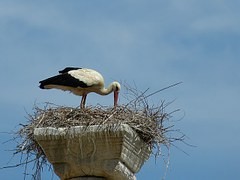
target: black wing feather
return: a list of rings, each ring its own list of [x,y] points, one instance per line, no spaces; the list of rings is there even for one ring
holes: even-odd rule
[[[40,84],[40,86],[38,86],[42,89],[45,89],[44,86],[49,85],[58,85],[72,87],[76,87],[74,88],[78,87],[85,88],[90,87],[87,84],[82,81],[79,80],[73,77],[69,74],[68,73],[63,73],[65,74],[60,74],[46,79],[39,82]],[[64,72],[64,70],[62,71]]]
[[[76,70],[81,69],[83,68],[75,67],[67,67],[64,69],[59,71],[59,73],[64,74],[62,73],[66,73],[72,70]]]

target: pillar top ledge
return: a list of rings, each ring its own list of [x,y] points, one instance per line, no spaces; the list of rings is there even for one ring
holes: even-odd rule
[[[101,125],[81,126],[77,126],[62,128],[47,127],[37,128],[34,129],[34,137],[43,150],[48,160],[53,166],[55,173],[63,180],[81,178],[88,176],[101,178],[105,178],[109,180],[113,180],[117,179],[122,180],[132,180],[136,179],[135,175],[140,169],[144,162],[149,158],[151,151],[150,147],[146,144],[130,126],[126,124],[112,124],[110,125]]]
[[[62,127],[57,128],[53,127],[45,127],[35,128],[34,131],[34,135],[36,139],[47,138],[55,137],[64,138],[72,138],[76,136],[81,136],[87,134],[95,134],[93,133],[101,134],[110,133],[112,134],[125,133],[132,136],[138,136],[136,132],[127,124],[114,124],[108,125],[110,124],[105,124],[103,125],[98,125],[82,126]]]

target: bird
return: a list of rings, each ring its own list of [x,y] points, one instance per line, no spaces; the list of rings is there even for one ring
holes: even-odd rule
[[[114,92],[114,108],[118,107],[117,106],[119,93],[121,86],[119,82],[115,81],[110,84],[106,89],[104,86],[104,79],[102,75],[98,72],[96,70],[85,68],[71,67],[67,67],[64,69],[59,71],[59,74],[55,76],[45,79],[39,82],[40,83],[39,87],[42,89],[59,89],[65,91],[69,91],[76,95],[81,96],[82,96],[82,98],[80,104],[80,108],[83,109],[85,108],[86,100],[87,95],[92,92],[96,93],[100,95],[107,95],[111,93],[112,92]]]

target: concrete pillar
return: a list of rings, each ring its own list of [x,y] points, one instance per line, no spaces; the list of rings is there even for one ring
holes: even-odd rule
[[[106,178],[102,177],[78,177],[69,179],[70,180],[106,180]]]
[[[120,124],[116,125],[94,125],[86,127],[84,126],[76,126],[68,128],[54,128],[50,127],[42,128],[36,128],[34,131],[34,138],[42,148],[48,159],[48,160],[53,166],[55,173],[63,180],[102,180],[106,179],[111,180],[136,180],[135,173],[139,171],[144,162],[149,158],[151,152],[148,146],[140,139],[138,135],[131,127],[126,124]]]

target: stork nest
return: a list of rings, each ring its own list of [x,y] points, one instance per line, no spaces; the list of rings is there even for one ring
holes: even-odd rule
[[[150,97],[145,95],[146,92],[140,94],[136,91],[131,90],[132,95],[134,96],[134,100],[129,100],[129,104],[118,106],[116,109],[107,107],[98,106],[92,107],[88,107],[84,109],[60,106],[49,103],[46,103],[44,107],[38,107],[36,104],[33,108],[33,114],[28,114],[28,120],[27,124],[20,124],[21,126],[20,130],[16,133],[20,141],[17,146],[14,154],[18,154],[20,153],[26,155],[26,159],[22,159],[20,164],[15,166],[24,165],[26,166],[33,161],[35,170],[33,175],[33,179],[41,179],[41,172],[43,168],[43,165],[47,165],[51,168],[43,151],[34,138],[34,129],[42,127],[54,127],[54,128],[78,126],[105,125],[106,127],[115,124],[127,124],[138,133],[139,137],[147,144],[155,156],[161,154],[161,149],[160,145],[164,145],[168,148],[174,141],[178,140],[183,141],[185,135],[181,135],[177,137],[171,137],[168,132],[176,131],[173,129],[174,125],[167,123],[173,112],[169,113],[165,112],[165,108],[170,104],[163,101],[158,107],[149,106],[147,99]]]

